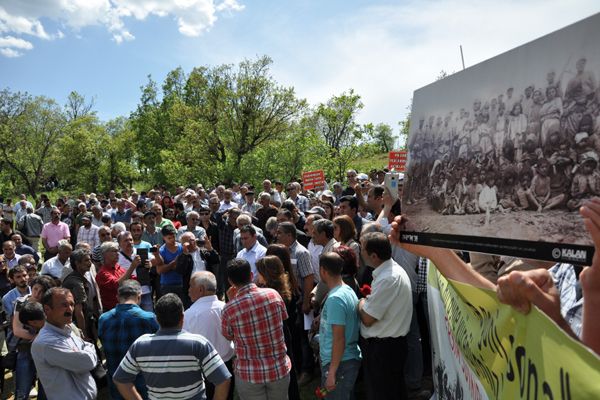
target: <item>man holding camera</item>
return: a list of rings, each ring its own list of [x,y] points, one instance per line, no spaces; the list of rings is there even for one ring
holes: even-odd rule
[[[204,237],[200,240],[196,238],[193,232],[186,232],[181,237],[181,241],[183,253],[178,256],[176,262],[175,271],[179,273],[182,277],[183,287],[183,302],[186,309],[191,305],[191,300],[188,293],[190,284],[190,278],[194,273],[202,271],[208,271],[213,272],[213,266],[219,264],[220,260],[219,254],[213,248],[210,240]]]

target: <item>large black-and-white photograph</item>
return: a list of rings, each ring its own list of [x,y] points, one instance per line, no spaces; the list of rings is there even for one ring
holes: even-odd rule
[[[591,257],[591,241],[577,210],[591,197],[600,195],[600,15],[596,15],[448,77],[416,91],[414,95],[408,149],[407,181],[403,196],[403,211],[415,225],[414,232],[403,239],[439,246],[483,251],[500,254],[517,250],[531,258],[584,262]]]

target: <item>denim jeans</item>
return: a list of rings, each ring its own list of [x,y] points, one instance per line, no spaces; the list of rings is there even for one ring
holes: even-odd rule
[[[24,350],[23,351],[19,350],[17,354],[17,359],[15,373],[15,399],[29,399],[29,394],[33,386],[36,373],[35,365],[32,359],[30,351]]]
[[[353,360],[342,361],[338,367],[336,374],[336,386],[334,390],[328,393],[325,398],[335,400],[341,400],[354,399],[354,388],[361,364],[361,360],[351,359]],[[321,367],[321,387],[325,386],[330,364],[326,364]]]

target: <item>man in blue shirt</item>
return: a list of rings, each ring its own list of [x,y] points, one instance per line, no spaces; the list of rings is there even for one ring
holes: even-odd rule
[[[204,378],[215,385],[214,400],[226,400],[229,389],[230,374],[218,353],[207,339],[200,335],[195,335],[182,330],[183,322],[183,304],[177,296],[171,293],[163,296],[157,302],[155,308],[160,328],[156,334],[145,334],[134,342],[120,364],[113,378],[122,395],[127,398],[140,398],[133,384],[139,373],[143,374],[148,390],[148,399],[171,399],[206,400]]]
[[[181,274],[176,271],[176,262],[177,258],[183,251],[182,245],[176,241],[176,229],[171,225],[166,225],[160,230],[163,236],[164,244],[159,248],[159,253],[163,260],[163,264],[157,265],[157,271],[160,275],[160,294],[161,296],[168,293],[174,293],[183,301],[184,296],[183,289],[183,279]]]
[[[140,284],[133,280],[126,280],[118,289],[119,304],[114,308],[101,316],[99,320],[98,335],[102,343],[106,357],[109,377],[113,375],[130,346],[138,338],[144,334],[156,332],[159,327],[154,314],[143,310],[139,307],[142,291]],[[146,387],[142,376],[140,374],[135,381],[136,388],[143,398],[147,398]],[[110,394],[113,400],[122,399],[113,381],[109,379]]]
[[[8,273],[9,280],[16,286],[3,296],[2,299],[3,306],[6,313],[7,319],[11,318],[14,310],[14,306],[16,299],[31,293],[31,291],[28,285],[28,276],[26,268],[20,265],[18,265],[11,269]]]
[[[328,392],[326,399],[346,399],[353,398],[353,389],[361,363],[361,353],[358,345],[359,331],[359,322],[356,307],[358,303],[357,297],[353,290],[342,281],[343,258],[336,253],[330,252],[321,255],[319,260],[321,280],[326,283],[329,293],[324,305],[321,315],[319,333],[320,340],[321,376],[322,385]]]

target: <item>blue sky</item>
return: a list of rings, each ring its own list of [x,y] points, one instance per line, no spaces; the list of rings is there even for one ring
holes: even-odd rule
[[[461,69],[459,45],[463,45],[467,67],[600,11],[600,3],[594,0],[462,1],[439,0],[405,1],[370,1],[352,0],[338,1],[144,0],[0,0],[0,87],[49,96],[63,104],[70,90],[75,90],[89,98],[95,97],[95,108],[102,120],[129,114],[136,106],[148,73],[160,82],[170,70],[180,66],[188,73],[195,66],[237,62],[265,54],[273,58],[272,74],[280,84],[295,87],[297,94],[315,105],[352,87],[361,95],[365,106],[359,116],[359,122],[388,123],[397,131],[397,122],[404,118],[413,91],[433,81],[441,70],[452,72]]]

